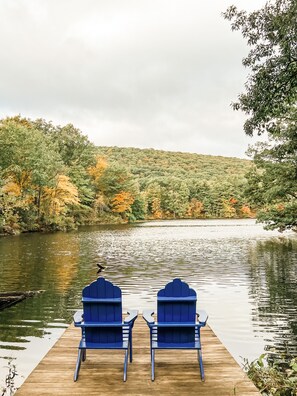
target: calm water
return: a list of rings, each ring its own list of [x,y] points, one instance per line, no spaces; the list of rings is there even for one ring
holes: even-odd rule
[[[253,359],[269,348],[288,348],[296,354],[297,348],[297,318],[296,313],[297,291],[297,236],[293,233],[281,234],[265,231],[251,220],[187,220],[143,223],[131,226],[117,226],[83,227],[78,232],[49,234],[30,234],[0,239],[0,256],[1,291],[22,290],[46,290],[43,294],[28,299],[0,313],[0,390],[4,383],[8,361],[11,357],[18,370],[17,385],[21,383],[49,349],[71,321],[73,312],[80,307],[81,289],[92,280],[96,279],[97,262],[107,266],[104,276],[122,288],[124,308],[137,308],[140,312],[146,308],[155,307],[155,297],[158,290],[175,277],[180,277],[198,291],[198,306],[208,311],[210,325],[238,362],[242,363],[242,357]]]

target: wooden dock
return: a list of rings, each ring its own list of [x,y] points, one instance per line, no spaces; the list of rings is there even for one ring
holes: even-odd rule
[[[64,333],[15,394],[18,396],[47,395],[109,395],[152,395],[219,396],[260,396],[259,392],[240,367],[209,327],[203,328],[201,333],[203,357],[206,381],[201,383],[196,351],[156,351],[155,381],[151,382],[150,373],[149,330],[141,316],[136,320],[133,332],[133,348],[134,356],[133,363],[129,364],[127,382],[123,383],[123,351],[87,351],[87,359],[82,365],[78,381],[73,383],[73,377],[77,355],[77,348],[80,338],[80,330],[71,325]]]

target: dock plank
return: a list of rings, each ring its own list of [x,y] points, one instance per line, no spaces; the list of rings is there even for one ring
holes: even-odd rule
[[[155,370],[156,378],[153,383],[150,378],[149,330],[140,316],[135,323],[133,331],[133,363],[129,364],[127,382],[123,383],[123,351],[87,351],[87,360],[82,364],[78,381],[74,383],[73,378],[77,355],[77,348],[80,338],[80,330],[71,325],[33,371],[16,393],[17,396],[81,395],[86,393],[90,396],[95,395],[140,395],[147,396],[161,395],[248,396],[260,396],[259,392],[230,354],[215,335],[209,326],[202,329],[201,336],[203,348],[203,357],[206,381],[201,383],[196,351],[169,351],[161,350],[156,352],[156,365]]]

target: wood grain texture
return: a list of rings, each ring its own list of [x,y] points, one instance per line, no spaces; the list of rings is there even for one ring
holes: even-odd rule
[[[161,350],[156,352],[156,366],[155,370],[156,378],[153,383],[150,378],[149,330],[140,315],[135,323],[133,331],[133,363],[129,364],[127,383],[122,382],[124,351],[87,351],[87,359],[82,364],[78,381],[74,383],[73,378],[77,355],[77,349],[80,338],[80,330],[71,325],[30,375],[16,393],[17,396],[81,395],[85,394],[90,395],[155,395],[236,396],[255,396],[260,394],[254,385],[247,377],[240,367],[208,326],[202,329],[201,336],[203,357],[206,381],[201,383],[196,351]]]

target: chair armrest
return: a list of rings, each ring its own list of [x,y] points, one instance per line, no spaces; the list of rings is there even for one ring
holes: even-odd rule
[[[153,316],[154,312],[153,310],[144,310],[143,313],[143,318],[149,326],[150,325],[151,325],[155,323],[154,318]]]
[[[138,310],[129,310],[131,311],[126,312],[130,315],[124,319],[124,324],[128,324],[135,321],[138,315]]]
[[[75,323],[76,328],[77,327],[86,328],[104,328],[102,327],[109,328],[113,328],[126,326],[128,325],[129,327],[129,323],[119,322],[79,322]]]
[[[82,323],[83,321],[83,310],[79,310],[74,314],[73,318],[75,326],[76,325],[78,325]]]
[[[197,316],[199,323],[203,326],[205,326],[207,321],[208,317],[207,313],[203,310],[198,310],[197,312]]]
[[[150,327],[161,328],[195,328],[203,326],[200,322],[196,323],[186,322],[151,322],[153,323],[149,324]]]

